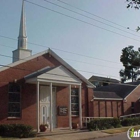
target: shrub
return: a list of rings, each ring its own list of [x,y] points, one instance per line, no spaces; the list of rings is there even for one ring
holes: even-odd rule
[[[140,123],[140,118],[126,118],[121,121],[122,126],[126,126],[139,125]]]
[[[0,127],[0,136],[12,137],[25,138],[30,137],[34,137],[36,134],[37,133],[33,131],[33,127],[29,125],[19,124],[1,124]]]
[[[95,119],[89,123],[87,124],[87,128],[90,130],[100,130],[112,128],[120,127],[121,125],[120,120],[116,118],[106,118],[102,119]]]

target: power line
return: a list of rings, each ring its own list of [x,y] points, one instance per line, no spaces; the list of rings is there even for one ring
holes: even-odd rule
[[[16,49],[13,47],[1,44],[0,45],[0,46],[5,47],[12,48]]]
[[[9,65],[4,65],[0,64],[0,66],[14,69],[27,71],[34,72],[34,71],[28,69],[15,67],[7,66]],[[84,72],[87,73],[96,74],[106,76],[105,74],[102,74],[89,71],[81,70],[75,69],[78,71]],[[0,56],[8,57],[13,58],[11,56],[7,56],[7,55],[0,54]],[[62,75],[54,74],[50,73],[46,73],[48,74],[60,76],[64,76]],[[117,78],[121,78],[120,77],[112,76],[113,75],[108,75],[108,76]],[[26,59],[22,59],[20,60],[24,60]],[[39,59],[40,61],[42,60],[40,59]],[[110,81],[109,83],[111,83]],[[66,76],[65,75],[65,77],[66,77]],[[103,80],[103,82],[104,82],[104,81]],[[115,83],[114,82],[114,84],[115,84]],[[127,85],[128,85],[128,84],[127,83]]]
[[[81,63],[92,65],[103,67],[111,68],[118,69],[117,67],[113,67],[102,65],[95,64],[86,62],[75,60],[74,60],[67,58],[63,58],[67,60],[76,62]]]
[[[108,60],[98,58],[94,57],[81,54],[77,53],[64,50],[59,49],[52,47],[45,46],[40,44],[29,42],[26,43],[34,45],[37,46],[39,46],[44,48],[48,48],[46,49],[51,48],[55,50],[63,52],[72,54],[77,55],[84,57],[95,59],[102,61],[114,63],[118,64],[120,63]],[[3,38],[11,39],[17,41],[17,39],[12,38],[0,35],[0,37],[5,37]]]
[[[105,74],[94,73],[92,72],[81,70],[76,70],[79,71],[89,73],[95,74],[104,75],[105,77]],[[13,57],[7,55],[0,54],[0,56],[4,57],[13,58]],[[9,67],[11,66],[2,65],[2,66]],[[111,77],[116,77],[114,76],[108,75]],[[14,58],[18,59],[19,58],[15,57]],[[26,60],[24,59],[19,59],[22,60]],[[16,69],[18,69],[17,67]],[[118,78],[117,76],[116,78]],[[1,66],[1,65],[0,64],[0,66]],[[21,70],[21,69],[20,68],[20,70]]]
[[[5,67],[11,68],[17,70],[21,70],[25,71],[34,72],[34,71],[27,69],[15,67],[7,66],[9,65],[4,65],[0,64],[0,66]],[[110,83],[118,85],[125,85],[126,86],[130,85],[128,86],[137,86],[132,84],[126,84],[128,83],[124,84],[121,83],[121,84],[120,83],[110,82],[109,82]],[[56,74],[50,73],[46,73],[44,74],[56,75],[57,76],[68,77],[68,76]],[[77,70],[80,71],[90,73],[97,74],[99,73],[89,72],[89,71]],[[8,82],[3,82],[5,81],[1,82],[0,80],[0,83],[6,83]],[[100,82],[102,82],[100,81],[104,82],[106,81],[99,80],[101,81],[97,80]],[[98,81],[96,80],[91,80],[94,81]],[[98,75],[102,75],[104,74],[100,74]],[[108,82],[106,82],[106,83],[107,83]]]
[[[89,71],[81,70],[77,69],[75,70],[87,73],[96,74],[105,76],[105,74],[102,74]],[[121,77],[111,76],[113,75],[108,75],[110,77],[119,78]]]
[[[137,35],[129,32],[121,29],[117,27],[111,25],[98,20],[85,15],[80,13],[67,8],[54,3],[47,0],[43,0],[46,2],[59,7],[74,13],[82,16],[90,19],[100,23],[108,26],[119,30],[127,33],[135,36],[140,37],[140,35]]]
[[[140,42],[140,40],[133,38],[130,37],[116,32],[102,27],[98,26],[83,20],[70,16],[55,10],[45,7],[35,3],[31,2],[27,0],[24,0],[29,3],[37,6],[48,10],[56,13],[64,16],[70,18],[81,22],[94,27],[99,28],[106,31],[119,35],[133,40]]]
[[[107,19],[97,15],[85,10],[78,7],[72,5],[61,0],[56,0],[61,3],[62,3],[71,7],[79,10],[86,13],[99,18],[103,20],[111,23],[115,25],[119,26],[123,28],[128,29],[136,33],[136,31],[131,29],[128,27],[126,27],[122,25],[116,23]]]
[[[76,60],[74,60],[67,58],[63,58],[63,59],[76,62],[90,65],[104,67],[110,68],[119,69],[117,67],[113,67],[101,65],[90,63]],[[14,57],[12,57],[8,55],[0,54],[1,57],[5,57],[18,59],[20,58]],[[23,60],[25,59],[21,59],[19,60]]]
[[[77,55],[84,57],[90,58],[102,61],[113,63],[119,64],[120,66],[120,63],[108,60],[98,58],[94,57],[81,54],[73,52],[63,50],[55,48],[52,48],[52,49],[63,52],[72,54]],[[43,47],[48,49],[49,47],[42,45],[30,42],[26,42],[29,44],[35,45],[38,46]],[[80,63],[84,63],[87,64],[85,63],[89,64],[96,65],[96,64],[89,63],[75,60],[68,59],[72,61],[82,62]],[[10,37],[2,36],[3,37],[8,39],[17,40],[15,39]],[[9,46],[8,46],[0,44],[1,46],[5,46],[7,47],[14,48]],[[5,54],[6,58],[7,57],[13,58],[10,56],[6,56]],[[3,55],[4,57],[4,55],[2,54],[0,54],[2,56]],[[107,66],[102,66],[105,67],[109,67]],[[137,66],[131,65],[135,67]],[[115,67],[111,67],[109,68],[113,68]],[[99,66],[100,66],[102,65],[97,65]],[[33,52],[36,53],[38,52]],[[1,38],[1,34],[0,36]]]
[[[23,68],[13,67],[6,65],[0,64],[0,66],[14,69],[19,70],[27,71],[32,72],[33,72],[35,71]],[[95,74],[103,75],[106,76],[103,74],[101,74],[87,71],[79,70],[76,71],[82,71],[83,72]],[[60,76],[68,77],[68,76],[56,74],[49,73],[45,73],[48,74]],[[112,77],[114,77],[113,75]],[[110,77],[111,77],[111,76],[110,75]]]

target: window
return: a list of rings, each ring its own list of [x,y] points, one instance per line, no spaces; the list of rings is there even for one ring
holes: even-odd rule
[[[135,113],[134,107],[135,103],[136,102],[131,102],[131,113]]]
[[[131,108],[134,108],[134,104],[136,103],[132,102],[131,103]]]
[[[71,89],[71,110],[72,116],[78,116],[79,114],[79,90],[77,89]]]
[[[9,96],[8,111],[8,117],[20,117],[20,86],[14,83],[15,84],[9,84]]]

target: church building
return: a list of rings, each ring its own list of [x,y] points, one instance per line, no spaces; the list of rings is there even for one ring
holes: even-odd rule
[[[94,86],[83,76],[79,73],[54,52],[50,49],[47,50],[34,55],[32,55],[32,51],[27,48],[26,24],[25,23],[24,1],[23,0],[20,25],[18,40],[18,45],[17,49],[13,51],[13,63],[6,66],[0,68],[0,124],[10,124],[14,123],[27,124],[33,126],[39,133],[39,126],[42,124],[48,124],[51,132],[55,128],[63,127],[67,127],[72,128],[72,123],[78,123],[81,128],[83,124],[82,121],[82,117],[86,117],[89,116],[89,107],[90,101],[93,96],[93,90]]]
[[[140,81],[129,84],[122,84],[118,82],[114,84],[109,84],[105,86],[98,86],[97,88],[82,75],[78,72],[64,60],[53,51],[51,49],[32,55],[32,50],[27,49],[27,44],[26,25],[25,21],[24,0],[23,0],[19,32],[17,49],[13,51],[13,63],[7,65],[0,68],[0,124],[26,124],[30,125],[39,132],[39,128],[41,124],[48,124],[50,131],[53,131],[54,128],[67,128],[72,129],[72,123],[79,124],[80,129],[81,127],[82,129],[86,122],[94,118],[119,117],[123,115],[134,114],[140,114]]]

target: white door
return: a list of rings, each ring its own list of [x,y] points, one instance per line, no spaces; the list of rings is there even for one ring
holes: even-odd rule
[[[47,124],[45,123],[49,124],[50,127],[50,87],[48,86],[40,86],[40,124]],[[52,110],[53,115],[52,113],[53,119],[53,126],[55,129],[56,125],[56,92],[55,88],[53,88],[52,92],[53,90],[52,96],[53,94],[52,98],[53,102],[52,101],[52,105],[53,103]]]

